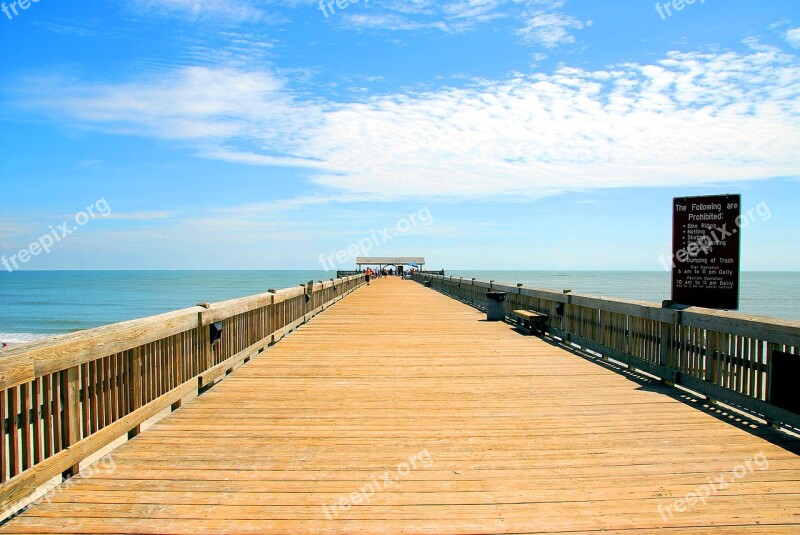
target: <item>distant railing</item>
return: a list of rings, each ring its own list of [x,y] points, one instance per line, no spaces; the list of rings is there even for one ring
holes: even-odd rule
[[[759,415],[771,423],[781,424],[800,429],[800,404],[796,393],[800,379],[800,322],[753,316],[693,307],[665,308],[653,303],[596,297],[500,284],[475,280],[424,274],[414,276],[418,282],[430,281],[432,288],[477,307],[483,307],[489,290],[507,292],[506,313],[519,309],[533,310],[548,315],[548,333],[566,342],[625,363],[674,384]]]
[[[363,275],[357,275],[213,304],[207,304],[159,315],[86,330],[4,350],[0,354],[0,415],[3,424],[0,439],[0,501],[6,514],[13,511],[14,505],[60,473],[68,477],[78,471],[80,462],[125,434],[132,438],[139,432],[140,424],[168,407],[179,408],[181,399],[197,390],[203,390],[332,304],[363,284]]]
[[[351,276],[362,273],[364,272],[359,271],[343,271],[339,270],[341,271],[337,271],[337,277]],[[436,271],[415,271],[415,273],[430,274],[445,276],[445,270],[438,270]],[[411,269],[406,268],[407,273]]]

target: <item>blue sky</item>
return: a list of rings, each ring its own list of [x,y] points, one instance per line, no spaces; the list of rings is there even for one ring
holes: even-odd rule
[[[20,266],[25,269],[312,269],[354,244],[370,242],[370,255],[426,255],[432,267],[456,269],[663,269],[658,257],[669,252],[672,196],[741,192],[745,209],[766,206],[741,235],[744,270],[800,270],[800,57],[800,4],[794,0],[698,0],[691,4],[644,1],[533,0],[432,2],[421,0],[329,4],[323,13],[318,1],[129,0],[17,3],[6,2],[0,17],[0,253],[11,257],[103,198],[112,213],[93,218]],[[349,256],[328,266],[350,268]]]

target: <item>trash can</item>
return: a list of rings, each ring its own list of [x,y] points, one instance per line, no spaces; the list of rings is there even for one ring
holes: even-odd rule
[[[431,287],[431,281],[429,280],[425,280],[423,284],[424,284],[424,287]]]
[[[507,296],[507,292],[489,291],[491,292],[486,292],[486,303],[487,321],[500,321],[504,320],[506,315],[505,306],[505,301]]]

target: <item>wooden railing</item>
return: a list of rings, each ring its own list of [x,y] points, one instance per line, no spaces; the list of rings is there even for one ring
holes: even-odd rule
[[[800,357],[800,322],[791,321],[691,307],[665,308],[654,303],[593,297],[475,280],[418,273],[414,278],[420,282],[429,281],[432,288],[476,307],[484,308],[488,290],[507,292],[505,304],[507,316],[515,309],[534,310],[548,315],[548,333],[568,343],[619,361],[675,384],[758,415],[769,422],[800,429],[796,391],[800,376],[786,377],[793,369],[797,371]]]
[[[201,392],[238,365],[250,359],[309,319],[363,284],[363,274],[212,304],[207,304],[155,316],[96,328],[4,350],[0,354],[0,415],[3,425],[0,440],[0,500],[5,514],[12,513],[16,504],[54,477],[63,474],[68,477],[78,471],[80,462],[124,435],[135,436],[143,422],[167,408],[178,409],[181,399],[195,391]]]

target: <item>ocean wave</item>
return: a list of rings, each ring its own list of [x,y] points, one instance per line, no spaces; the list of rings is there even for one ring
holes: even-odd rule
[[[17,333],[0,333],[0,344],[6,343],[10,346],[15,345],[19,345],[37,341],[51,337],[56,335],[50,334]]]

